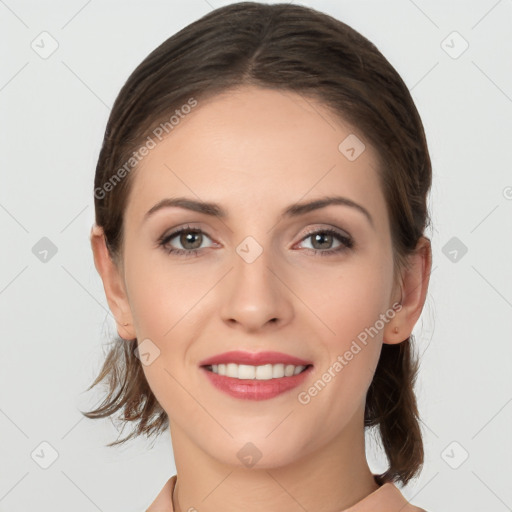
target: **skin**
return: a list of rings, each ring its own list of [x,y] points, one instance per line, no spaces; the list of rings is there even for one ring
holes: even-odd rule
[[[144,371],[151,388],[168,415],[178,480],[175,496],[176,507],[185,512],[190,506],[202,511],[304,511],[330,512],[350,507],[378,488],[366,461],[363,421],[365,398],[384,343],[399,343],[410,335],[425,303],[432,255],[428,239],[422,237],[406,271],[402,272],[399,286],[394,287],[391,236],[385,200],[378,181],[377,154],[361,133],[328,112],[323,106],[299,95],[246,86],[201,103],[138,165],[125,214],[123,260],[117,267],[108,256],[101,229],[95,225],[90,233],[93,255],[121,338],[150,339],[161,353]],[[232,398],[213,387],[198,368],[200,360],[233,349],[253,351],[276,350],[309,360],[315,365],[305,385],[268,400],[256,401]],[[363,331],[402,298],[402,308],[326,386],[306,406],[298,402],[297,393],[310,388]],[[174,207],[160,210],[144,221],[144,214],[161,199],[180,196],[219,203],[230,214],[226,220]],[[281,210],[292,204],[321,198],[327,195],[343,195],[367,209],[373,219],[373,226],[358,209],[342,205],[331,205],[296,218],[280,219]],[[157,242],[159,237],[187,224],[204,231],[203,238],[188,240],[178,235],[167,246],[187,250],[200,246],[198,256],[169,255]],[[354,247],[323,257],[320,252],[343,246],[336,238],[317,243],[307,232],[331,227],[353,239]],[[349,161],[337,147],[352,132],[365,142],[367,148],[355,161]],[[264,252],[250,264],[235,251],[248,235],[255,239]],[[249,441],[263,454],[252,468],[243,466],[236,453]]]

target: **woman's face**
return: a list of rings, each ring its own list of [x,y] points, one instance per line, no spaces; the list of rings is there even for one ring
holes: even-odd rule
[[[123,273],[134,332],[145,358],[144,373],[157,399],[168,414],[173,440],[180,434],[213,458],[228,464],[240,465],[242,449],[261,453],[260,467],[284,465],[333,442],[351,442],[362,433],[365,397],[377,364],[383,339],[383,327],[394,314],[390,307],[398,297],[392,287],[393,265],[389,222],[385,201],[378,181],[376,153],[362,135],[333,117],[321,105],[294,93],[245,87],[197,105],[141,162],[134,175],[124,220]],[[281,393],[272,394],[274,380],[257,380],[261,395],[240,396],[249,389],[242,384],[230,394],[213,385],[206,369],[200,366],[204,360],[229,351],[260,352],[273,351],[299,358],[311,364],[296,386]],[[177,198],[216,204],[225,213],[224,217],[174,206],[164,206],[147,213],[164,200]],[[336,204],[282,215],[291,206],[338,196],[358,205]],[[182,227],[193,231],[168,237]],[[237,383],[233,377],[217,377],[223,382]]]

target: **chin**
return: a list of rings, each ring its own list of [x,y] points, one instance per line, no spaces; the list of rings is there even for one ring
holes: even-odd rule
[[[275,424],[271,429],[266,429],[264,434],[249,436],[246,431],[243,435],[237,436],[232,432],[234,439],[230,439],[228,442],[220,443],[213,441],[209,447],[210,456],[218,461],[230,466],[234,466],[244,469],[273,469],[289,465],[297,462],[304,454],[303,445],[312,445],[306,441],[302,440],[295,442],[288,434],[285,444],[283,437],[276,432],[269,434],[275,428]],[[210,449],[215,446],[215,451]],[[302,454],[299,458],[297,454]]]

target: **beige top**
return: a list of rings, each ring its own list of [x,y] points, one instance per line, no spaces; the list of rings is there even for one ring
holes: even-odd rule
[[[426,512],[425,510],[411,505],[404,497],[396,486],[392,483],[385,483],[376,490],[351,507],[339,512]],[[166,483],[156,498],[145,512],[174,512],[172,501],[172,493],[176,483],[177,475],[173,475]]]

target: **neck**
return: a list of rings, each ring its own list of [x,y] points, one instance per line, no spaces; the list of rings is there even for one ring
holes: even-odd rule
[[[171,423],[171,433],[178,478],[174,494],[175,512],[192,510],[233,512],[241,510],[252,512],[264,510],[271,512],[294,509],[313,510],[317,512],[332,512],[346,509],[360,501],[379,487],[375,481],[366,461],[364,438],[364,431],[359,424],[345,427],[342,434],[323,446],[287,464],[260,468],[225,464],[207,454],[177,426]]]

